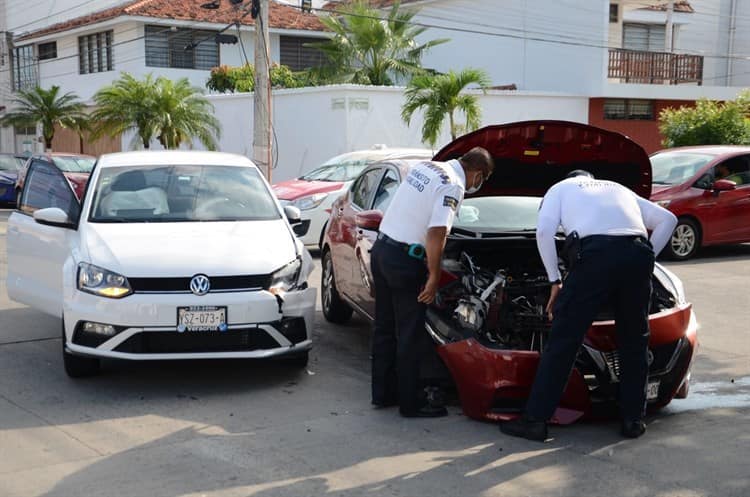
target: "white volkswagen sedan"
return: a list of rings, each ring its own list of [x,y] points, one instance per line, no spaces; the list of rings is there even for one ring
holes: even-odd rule
[[[217,152],[125,152],[100,157],[80,205],[68,182],[58,169],[41,162],[30,167],[18,208],[7,221],[8,291],[11,298],[62,319],[63,359],[67,373],[74,377],[94,374],[99,371],[100,358],[133,359],[259,358],[283,356],[296,366],[305,367],[310,347],[316,294],[306,283],[313,264],[309,254],[293,233],[291,224],[299,221],[299,210],[290,207],[282,208],[256,166],[246,158]]]

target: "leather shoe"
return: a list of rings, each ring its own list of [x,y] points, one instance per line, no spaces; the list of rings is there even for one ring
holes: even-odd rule
[[[642,420],[626,421],[623,420],[621,424],[621,433],[624,437],[629,438],[637,438],[641,436],[645,433],[646,429],[646,425]]]
[[[548,438],[548,432],[547,423],[543,421],[534,421],[523,416],[510,421],[504,422],[500,424],[500,431],[507,435],[523,438],[534,441],[545,442]]]
[[[448,415],[448,412],[446,408],[442,406],[438,407],[426,405],[415,411],[408,411],[400,410],[401,417],[414,418],[426,418],[443,417]]]

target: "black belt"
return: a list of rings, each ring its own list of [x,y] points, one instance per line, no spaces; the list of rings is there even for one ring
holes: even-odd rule
[[[606,242],[628,240],[634,241],[639,240],[645,242],[649,242],[648,238],[641,235],[612,235],[594,234],[596,235],[591,235],[581,238],[581,242],[592,241],[601,241]]]
[[[389,245],[404,249],[407,252],[409,248],[409,244],[395,240],[390,237],[384,233],[380,232],[377,237],[377,239]]]
[[[402,250],[411,257],[421,260],[425,258],[425,248],[420,244],[410,244],[398,241],[393,239],[384,233],[380,232],[377,237],[377,240]]]

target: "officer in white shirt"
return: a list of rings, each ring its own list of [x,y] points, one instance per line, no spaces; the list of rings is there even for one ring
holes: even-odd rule
[[[489,152],[477,146],[458,159],[445,162],[421,162],[411,168],[397,190],[380,225],[380,232],[371,252],[371,263],[375,292],[375,320],[372,350],[372,403],[380,407],[399,405],[401,415],[407,417],[428,417],[445,416],[447,412],[444,407],[427,405],[420,397],[419,379],[421,356],[429,346],[430,339],[424,328],[426,306],[433,302],[440,280],[442,254],[447,237],[465,192],[475,192],[493,171],[494,164]]]
[[[546,311],[553,320],[547,344],[542,354],[533,386],[523,414],[519,419],[501,424],[500,429],[507,434],[540,441],[547,439],[547,423],[558,405],[586,332],[603,304],[610,302],[614,306],[618,346],[621,366],[619,402],[623,437],[636,438],[646,431],[642,420],[645,410],[648,367],[647,354],[649,335],[648,320],[654,259],[669,240],[678,220],[673,214],[615,182],[595,179],[587,171],[577,170],[569,174],[568,178],[552,186],[543,199],[539,214],[537,230],[537,245],[551,284],[551,292]],[[561,226],[567,237],[578,235],[579,243],[566,258],[570,266],[565,280],[562,284],[554,236]]]

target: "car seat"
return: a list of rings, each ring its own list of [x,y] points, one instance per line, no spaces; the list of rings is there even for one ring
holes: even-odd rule
[[[119,174],[113,181],[110,188],[110,193],[103,198],[100,205],[100,214],[105,217],[116,217],[137,211],[156,216],[170,213],[166,192],[161,188],[153,186],[148,186],[143,172],[138,170],[132,170]]]

